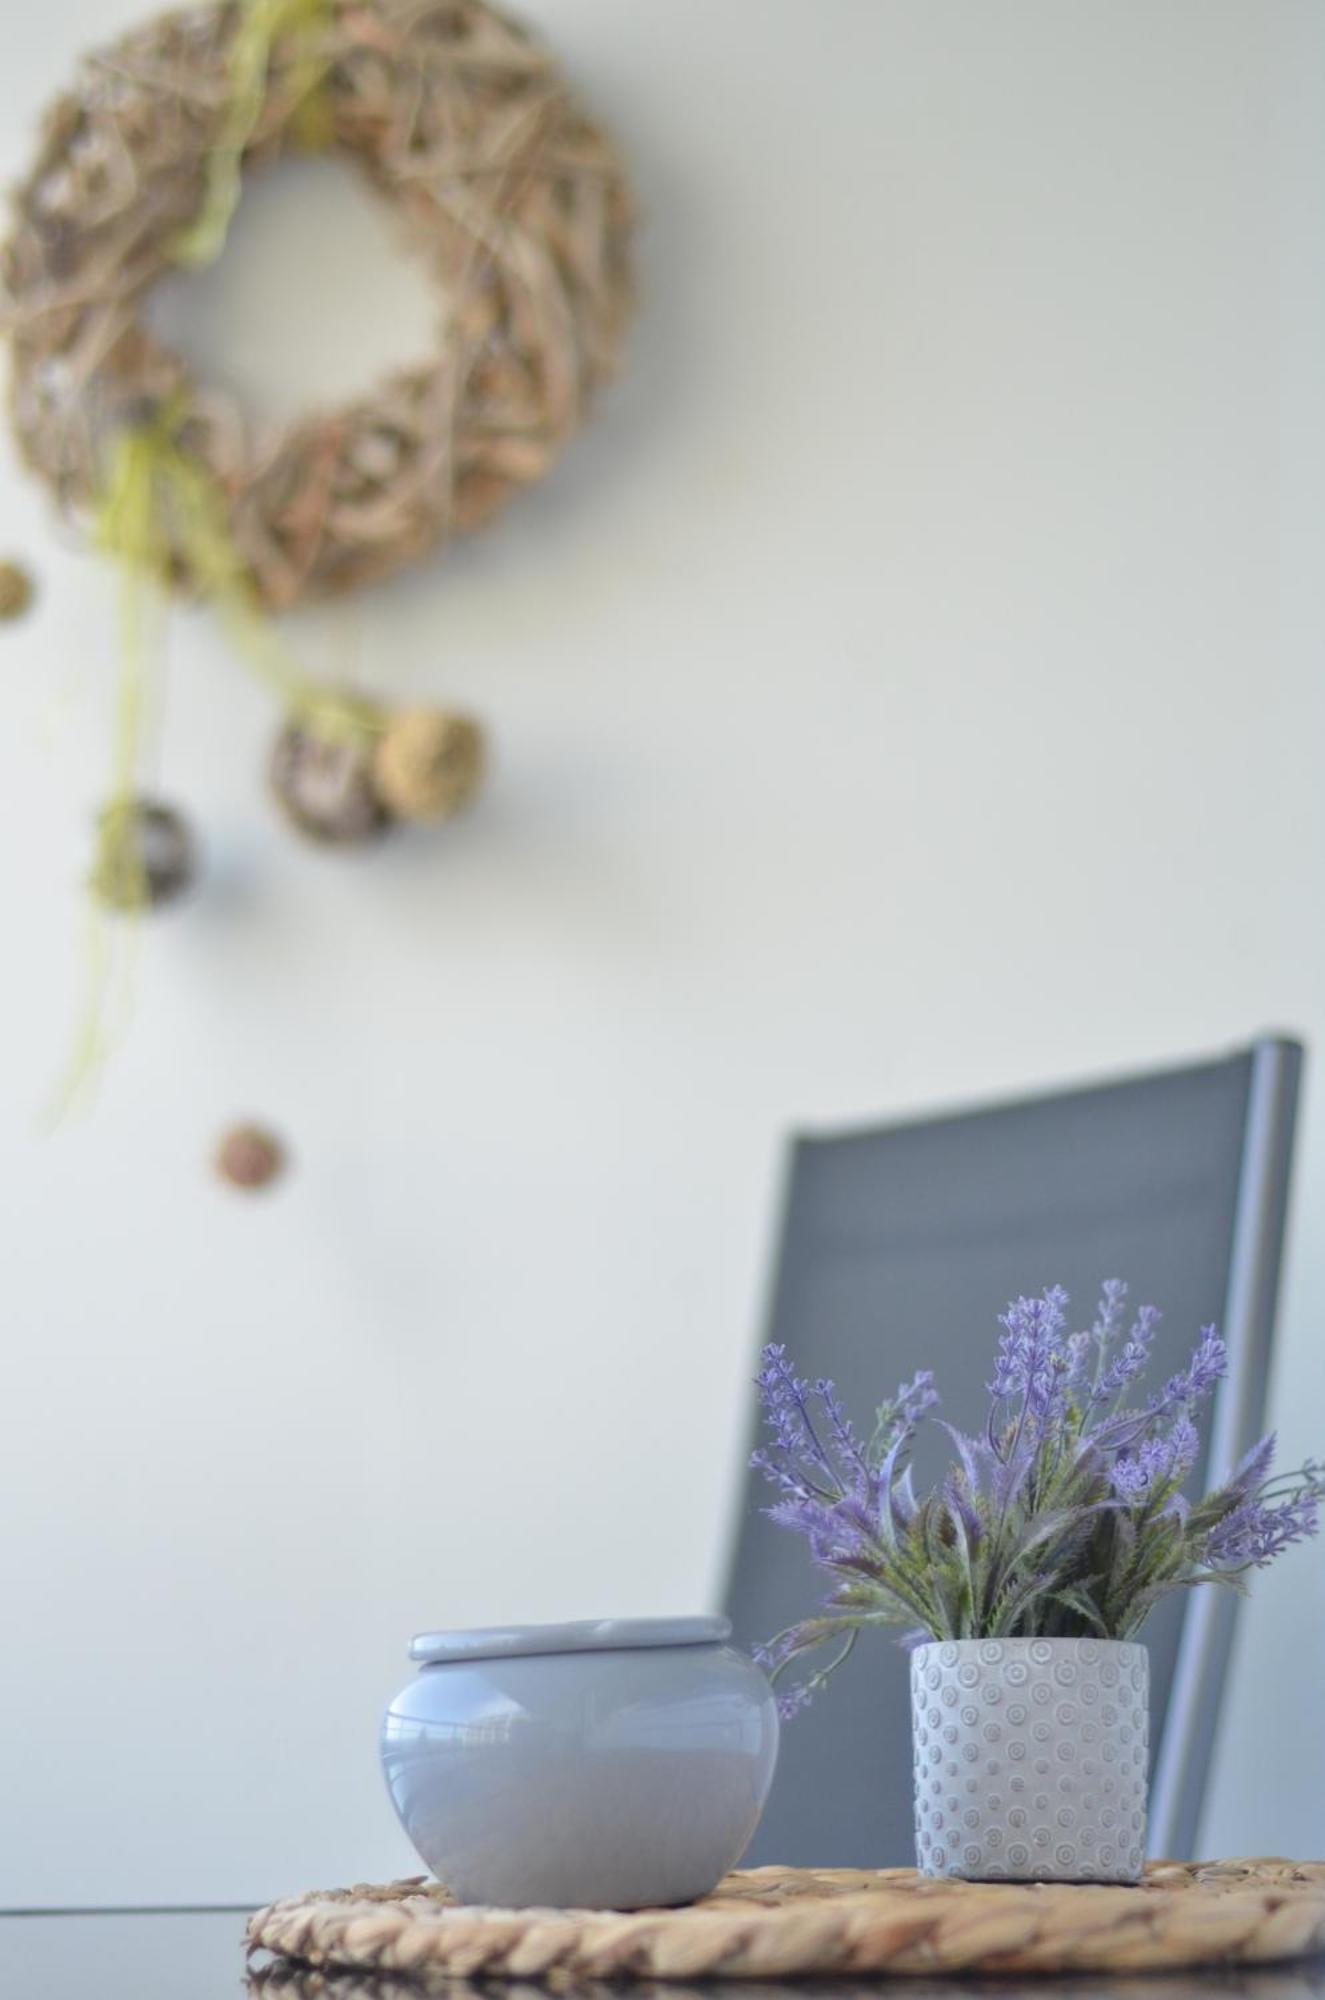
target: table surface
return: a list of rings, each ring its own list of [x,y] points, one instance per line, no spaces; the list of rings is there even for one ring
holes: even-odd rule
[[[233,1910],[65,1913],[0,1916],[0,1994],[40,1993],[42,2000],[260,2000],[398,2000],[417,1989],[404,1982],[341,1975],[329,1980],[285,1967],[246,1969],[242,1943],[245,1913]],[[755,1982],[599,1987],[596,1992],[664,2000],[793,2000],[796,1995],[842,2000],[867,1992],[881,2000],[916,2000],[917,1996],[997,1995],[1010,2000],[1199,2000],[1202,1995],[1241,1996],[1241,2000],[1325,2000],[1325,1958],[1296,1966],[1123,1979],[952,1980],[794,1981],[779,1985]],[[500,2000],[501,1986],[472,1987],[454,1979],[438,1990],[454,2000]],[[539,1988],[525,1982],[509,1989],[520,2000],[535,2000]]]

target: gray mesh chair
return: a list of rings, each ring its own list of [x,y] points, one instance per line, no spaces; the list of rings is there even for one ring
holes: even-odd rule
[[[1227,1469],[1259,1432],[1263,1415],[1302,1049],[1278,1038],[1196,1066],[920,1123],[794,1141],[768,1338],[785,1342],[801,1373],[835,1378],[848,1406],[863,1413],[919,1365],[935,1368],[949,1419],[972,1430],[982,1421],[998,1311],[1009,1296],[1061,1281],[1087,1320],[1103,1277],[1129,1278],[1133,1299],[1163,1306],[1153,1366],[1161,1379],[1184,1361],[1200,1325],[1216,1320],[1229,1343],[1232,1363],[1207,1428],[1209,1461],[1193,1477]],[[818,1701],[787,1726],[773,1796],[746,1864],[894,1865],[913,1858],[906,1658],[885,1636],[870,1636]],[[1152,1852],[1187,1859],[1194,1845],[1234,1615],[1230,1592],[1177,1593],[1157,1609],[1145,1633],[1152,1650]],[[763,1518],[769,1488],[749,1474],[727,1604],[740,1642],[769,1637],[812,1607],[819,1586],[801,1542]],[[939,1469],[939,1440],[923,1440],[915,1467],[919,1486]]]

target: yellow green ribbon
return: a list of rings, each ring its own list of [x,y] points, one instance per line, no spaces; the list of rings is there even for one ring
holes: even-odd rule
[[[175,559],[181,559],[200,595],[216,609],[237,651],[277,694],[287,712],[324,737],[361,738],[381,729],[381,714],[373,704],[324,686],[308,675],[280,638],[261,606],[248,569],[229,531],[227,497],[212,472],[179,441],[187,410],[181,398],[166,402],[153,417],[118,434],[110,450],[103,500],[97,514],[97,543],[121,563],[126,610],[121,631],[122,658],[130,663],[141,660],[142,618],[137,606],[144,579],[167,580]],[[133,672],[128,680],[141,683],[141,672]]]
[[[97,545],[115,551],[121,562],[117,609],[119,674],[114,707],[110,793],[98,819],[97,840],[90,876],[82,997],[70,1059],[46,1116],[53,1125],[90,1093],[127,1017],[134,938],[111,923],[97,884],[114,879],[120,905],[130,916],[140,913],[148,903],[146,868],[141,848],[133,836],[135,784],[148,707],[149,663],[156,653],[148,638],[149,582],[157,567],[153,457],[140,434],[129,433],[115,452],[95,524]]]
[[[95,514],[95,542],[119,564],[119,678],[115,706],[110,795],[100,816],[92,870],[84,996],[70,1061],[50,1115],[57,1122],[94,1084],[127,1018],[135,924],[113,924],[96,885],[115,882],[114,906],[130,919],[140,916],[150,902],[144,857],[136,839],[135,803],[153,662],[159,650],[149,634],[149,619],[177,562],[182,562],[201,595],[215,606],[239,654],[276,692],[286,713],[323,737],[363,741],[381,732],[384,716],[375,704],[322,685],[308,675],[283,643],[260,605],[252,580],[229,531],[226,496],[212,473],[179,442],[187,412],[182,397],[164,404],[152,418],[121,431],[110,446],[101,500]]]
[[[195,268],[211,263],[221,252],[240,196],[242,163],[266,103],[272,50],[278,38],[288,34],[296,38],[287,82],[292,106],[292,128],[299,143],[310,151],[328,145],[332,136],[332,112],[321,87],[330,63],[317,47],[316,31],[328,21],[332,0],[244,0],[243,13],[229,49],[227,107],[219,133],[206,158],[204,195],[197,215],[172,246],[175,261]]]

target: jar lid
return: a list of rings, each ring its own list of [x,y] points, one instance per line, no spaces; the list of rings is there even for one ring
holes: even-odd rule
[[[730,1637],[731,1621],[718,1615],[668,1618],[608,1619],[534,1625],[420,1633],[411,1641],[410,1659],[423,1664],[607,1650],[722,1644]]]

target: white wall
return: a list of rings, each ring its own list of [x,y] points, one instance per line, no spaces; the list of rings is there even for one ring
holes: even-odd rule
[[[301,849],[273,826],[257,778],[273,717],[202,619],[180,621],[160,783],[196,811],[215,861],[209,890],[144,941],[131,1034],[90,1121],[43,1139],[34,1120],[71,1037],[82,833],[103,779],[113,580],[62,536],[8,456],[0,469],[0,542],[39,570],[40,614],[0,633],[6,1027],[0,1049],[6,1359],[0,1415],[0,1903],[245,1898],[407,1867],[374,1769],[375,1718],[421,1625],[697,1606],[713,1598],[768,1251],[779,1136],[793,1123],[857,1120],[1201,1052],[1270,1025],[1325,1043],[1320,535],[1323,475],[1325,12],[1301,0],[545,0],[531,7],[632,151],[643,196],[646,302],[629,379],[555,479],[473,547],[296,634],[310,661],[379,689],[472,700],[497,734],[497,781],[469,824],[350,861]],[[1313,1549],[1264,1578],[1246,1624],[1205,1845],[1217,1852],[1323,1851],[1322,1559]],[[172,304],[196,345],[288,398],[306,376],[286,246],[335,223],[335,180],[245,221],[226,282]],[[1288,1458],[1325,1443],[1325,1091],[1311,1078],[1275,1410]],[[83,46],[139,14],[138,0],[52,0],[3,31],[0,170],[12,180],[29,154],[34,114]],[[383,325],[354,272],[329,271],[316,386],[342,388],[420,323],[413,295]],[[299,1166],[280,1194],[252,1204],[213,1185],[204,1162],[218,1128],[252,1111],[289,1134]]]

